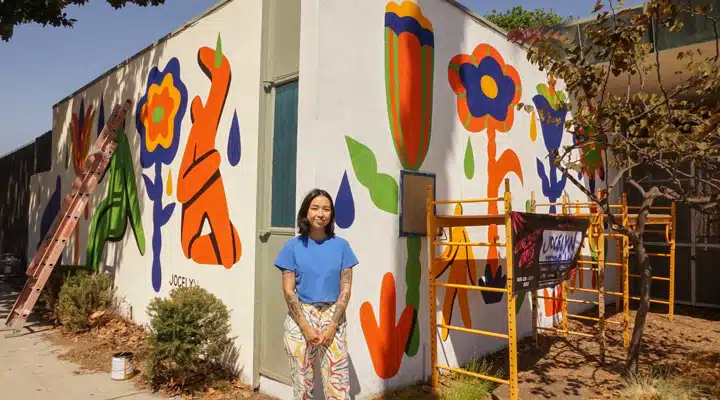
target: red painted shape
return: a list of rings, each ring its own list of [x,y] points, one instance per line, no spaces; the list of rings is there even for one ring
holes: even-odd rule
[[[369,350],[375,371],[380,378],[389,379],[396,375],[399,370],[412,325],[414,313],[413,306],[407,305],[404,309],[396,326],[396,315],[396,295],[395,280],[391,272],[384,274],[381,288],[379,318],[377,320],[371,302],[364,302],[360,309],[360,319],[362,328]]]
[[[182,205],[182,223],[181,238],[183,251],[186,257],[200,264],[222,265],[229,270],[241,257],[241,243],[236,229],[229,217],[228,203],[220,170],[221,156],[215,146],[217,130],[229,88],[231,76],[231,69],[228,59],[222,54],[220,64],[216,65],[216,50],[206,47],[199,49],[198,59],[200,66],[212,82],[206,104],[197,96],[192,100],[191,110],[193,123],[182,159],[177,188],[177,199]],[[204,223],[209,225],[210,233],[202,234]]]

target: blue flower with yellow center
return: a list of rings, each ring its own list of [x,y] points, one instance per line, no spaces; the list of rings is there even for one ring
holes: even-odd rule
[[[499,64],[492,58],[486,57],[477,66],[467,63],[462,65],[459,71],[460,79],[467,92],[467,102],[471,115],[476,118],[484,118],[487,114],[498,121],[503,121],[507,118],[508,106],[512,103],[515,93],[515,84],[512,79],[504,74]]]
[[[471,54],[459,54],[452,58],[448,66],[448,78],[450,85],[457,97],[457,107],[458,117],[466,129],[472,132],[480,132],[486,129],[507,133],[514,123],[514,106],[518,104],[522,92],[519,74],[515,68],[505,63],[502,57],[496,49],[487,44],[479,44]]]

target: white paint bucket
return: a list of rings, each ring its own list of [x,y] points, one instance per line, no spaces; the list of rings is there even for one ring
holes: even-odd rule
[[[134,370],[133,365],[132,359],[133,355],[131,352],[123,352],[121,353],[117,353],[113,355],[112,360],[111,379],[116,380],[126,380],[130,378]]]

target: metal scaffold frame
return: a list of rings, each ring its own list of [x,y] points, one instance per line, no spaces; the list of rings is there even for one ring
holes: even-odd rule
[[[653,281],[664,281],[668,282],[669,288],[667,301],[651,297],[650,303],[663,304],[668,306],[668,318],[672,321],[674,319],[675,283],[675,265],[676,243],[675,237],[676,227],[676,205],[674,201],[670,206],[650,206],[646,220],[644,234],[652,233],[665,235],[665,244],[669,249],[669,253],[663,253],[647,252],[646,254],[651,257],[669,258],[669,276],[650,276]],[[637,224],[638,214],[627,214],[627,226],[634,230],[637,228]],[[627,206],[628,210],[640,212],[641,206]],[[630,274],[628,265],[628,274],[629,278],[641,279],[640,274]],[[670,211],[669,214],[652,213],[656,210]],[[629,299],[639,301],[641,297],[635,296],[629,296]],[[648,226],[658,226],[664,227],[660,229],[647,229]],[[623,196],[623,204],[627,204],[626,193]],[[629,250],[633,249],[633,245],[629,245]]]
[[[439,375],[441,370],[457,373],[509,386],[509,400],[519,399],[516,307],[516,297],[513,293],[513,282],[512,203],[509,180],[505,179],[505,191],[503,197],[435,201],[433,185],[428,186],[426,205],[427,233],[429,246],[428,253],[431,362],[431,384],[434,391],[439,390]],[[589,202],[569,202],[565,195],[560,203],[536,203],[532,191],[530,212],[535,213],[538,206],[562,206],[562,212],[549,215],[588,218],[590,224],[583,247],[587,246],[591,252],[597,254],[597,261],[577,260],[579,287],[573,282],[573,291],[598,294],[597,301],[568,298],[568,279],[562,282],[562,298],[538,296],[536,291],[531,291],[532,307],[532,335],[537,345],[537,330],[544,330],[599,339],[600,349],[600,361],[604,363],[606,346],[605,329],[607,323],[615,323],[623,326],[623,343],[626,348],[630,340],[629,301],[640,299],[630,295],[629,278],[640,276],[630,274],[629,257],[631,248],[627,235],[606,232],[608,217],[597,204]],[[504,247],[506,252],[506,284],[504,288],[476,286],[437,282],[433,272],[435,263],[446,261],[436,257],[436,246]],[[507,333],[477,330],[438,322],[436,290],[439,286],[448,289],[472,290],[506,294],[507,314]],[[485,375],[446,365],[440,365],[438,361],[438,328],[508,340],[508,379]],[[665,280],[670,282],[670,301],[650,300],[656,303],[669,304],[669,316],[672,321],[674,313],[675,232],[676,212],[674,202],[671,207],[655,207],[655,209],[669,209],[671,214],[649,214],[647,225],[663,225],[665,230],[646,230],[647,233],[665,233],[670,252],[666,254],[648,253],[652,256],[670,257],[670,277],[651,277],[655,280]],[[497,237],[488,242],[472,242],[438,241],[438,232],[444,228],[492,226],[505,225],[505,242],[499,242]],[[496,215],[436,215],[436,205],[503,202],[505,213]],[[538,327],[538,298],[562,301],[562,329]],[[599,322],[599,331],[597,335],[570,331],[568,327],[568,317]],[[567,309],[568,302],[598,305],[599,317],[568,314]],[[628,214],[627,196],[623,195],[621,204],[610,204],[609,208],[620,210],[623,225],[632,229],[636,227],[637,215]],[[623,314],[623,322],[605,320],[605,295],[616,296],[615,308]],[[616,279],[620,292],[605,290],[605,270],[607,266],[616,267]],[[618,240],[615,263],[605,260],[606,240]],[[598,274],[596,289],[583,288],[585,270]]]
[[[427,231],[429,246],[428,254],[430,323],[431,357],[432,368],[431,377],[432,389],[437,391],[439,387],[439,370],[444,370],[503,384],[509,385],[509,399],[515,400],[519,398],[517,347],[517,333],[515,309],[516,297],[513,293],[513,256],[511,235],[512,229],[511,215],[512,207],[509,179],[505,179],[505,196],[496,198],[482,198],[476,199],[435,201],[432,185],[428,186],[427,203]],[[491,246],[506,247],[506,288],[486,287],[445,283],[438,283],[432,273],[432,267],[438,260],[435,256],[435,246],[456,246],[487,247]],[[462,369],[438,364],[438,343],[437,328],[443,328],[468,333],[508,340],[509,368],[509,378],[505,379],[476,373]],[[507,334],[466,328],[437,322],[436,303],[436,287],[492,292],[506,294],[507,304]],[[496,240],[489,242],[450,242],[436,241],[435,233],[442,228],[505,225],[505,243]],[[441,204],[474,203],[490,203],[493,202],[504,202],[504,213],[497,215],[436,215],[435,206]]]
[[[590,224],[583,247],[589,249],[591,253],[597,254],[596,261],[578,259],[576,275],[571,287],[566,280],[561,283],[561,298],[540,296],[535,291],[531,292],[532,304],[532,322],[533,338],[536,346],[538,342],[537,331],[541,330],[559,333],[564,336],[573,335],[598,339],[600,348],[600,362],[604,363],[605,359],[606,341],[605,330],[606,324],[617,324],[623,326],[623,341],[625,346],[629,346],[629,306],[627,285],[628,257],[627,237],[623,235],[606,233],[604,224],[607,218],[596,204],[588,202],[569,202],[564,194],[561,202],[551,203],[536,203],[534,192],[531,192],[531,201],[530,212],[535,213],[538,207],[561,206],[561,212],[550,215],[571,216],[588,219]],[[537,299],[544,299],[554,301],[561,301],[561,329],[538,327],[538,313],[539,309]],[[568,318],[586,320],[598,322],[598,333],[594,335],[582,332],[570,331],[568,325]],[[623,322],[607,320],[605,313],[605,295],[615,296],[617,300],[615,306],[619,312],[621,299],[622,305]],[[592,304],[598,306],[598,317],[591,317],[583,315],[572,314],[568,313],[568,303]],[[607,266],[616,268],[616,276],[618,287],[622,286],[622,292],[611,291],[605,290],[605,270]],[[606,241],[614,238],[619,241],[616,253],[616,262],[610,262],[605,259]],[[596,289],[584,288],[584,271],[589,271],[593,274],[597,273]],[[597,301],[568,298],[570,292],[597,293]],[[622,204],[610,206],[622,209],[624,222],[627,218],[627,207]],[[579,286],[574,285],[579,280]]]

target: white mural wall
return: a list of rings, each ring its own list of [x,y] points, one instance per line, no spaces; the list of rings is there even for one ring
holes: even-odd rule
[[[539,202],[556,201],[565,193],[571,201],[585,201],[584,195],[549,165],[548,152],[574,140],[556,124],[541,122],[537,116],[515,108],[519,103],[530,104],[559,120],[566,116],[561,82],[555,83],[527,62],[524,51],[488,25],[444,0],[393,1],[381,0],[319,2],[303,0],[301,20],[297,195],[298,206],[306,191],[318,186],[336,195],[338,234],[349,240],[361,262],[355,269],[353,295],[348,311],[352,393],[361,397],[430,376],[427,240],[417,237],[400,237],[400,180],[403,173],[434,173],[438,200],[503,196],[503,179],[509,178],[514,210],[525,210],[532,191]],[[129,97],[135,104],[125,123],[126,142],[120,143],[111,167],[63,255],[63,264],[86,264],[111,273],[132,317],[139,323],[147,323],[146,306],[154,296],[167,296],[173,287],[199,284],[227,303],[245,381],[252,379],[255,286],[256,212],[261,69],[262,1],[236,0],[220,6],[173,37],[154,46],[57,105],[53,111],[53,170],[34,177],[31,215],[30,254],[47,229],[76,175],[76,170],[115,105]],[[500,294],[440,290],[436,306],[438,320],[474,329],[504,332],[507,326],[506,299]],[[507,269],[503,248],[474,248],[457,252],[455,260],[434,272],[442,282],[503,287]],[[440,363],[454,365],[506,346],[506,341],[454,332],[438,331]],[[582,179],[589,183],[603,181],[601,158],[588,150]],[[502,202],[497,210],[482,204],[440,207],[438,213],[484,214],[502,212]],[[471,241],[489,241],[505,229],[483,227],[450,233]],[[518,331],[524,336],[531,334],[530,298],[518,299]],[[548,326],[558,316],[559,306],[540,300],[541,324]],[[614,288],[615,274],[607,273],[606,288]],[[570,304],[571,313],[580,311],[584,305]],[[593,298],[576,292],[575,298]]]
[[[350,357],[362,395],[424,379],[430,374],[427,278],[427,240],[399,236],[401,169],[435,174],[438,200],[503,196],[503,179],[509,178],[514,210],[524,211],[533,190],[538,202],[559,201],[564,193],[572,201],[586,201],[584,195],[549,165],[548,151],[573,142],[572,135],[562,132],[562,124],[542,123],[537,115],[515,110],[518,103],[531,104],[559,120],[567,116],[563,108],[562,82],[554,83],[526,61],[526,53],[488,25],[446,1],[341,0],[330,2],[302,1],[302,15],[297,193],[298,203],[306,192],[317,186],[337,194],[338,234],[349,240],[361,263],[355,268],[353,295],[348,311],[350,326]],[[437,297],[437,318],[453,325],[505,333],[507,328],[506,298],[501,294],[472,292],[466,293],[440,288]],[[504,287],[506,270],[504,248],[476,248],[458,251],[455,261],[434,272],[439,280],[453,283]],[[504,340],[438,330],[440,363],[454,365],[508,345]],[[496,235],[504,236],[504,228],[483,227],[457,232],[468,241],[487,241]],[[438,208],[439,213],[489,214],[499,212],[485,204],[468,204],[461,210],[451,206]],[[519,333],[529,336],[531,327],[529,296],[517,313]],[[551,301],[540,300],[541,324],[548,325],[557,314]],[[589,163],[582,179],[600,181],[599,164]],[[615,274],[607,273],[606,287],[614,288]],[[584,305],[570,304],[570,312],[578,312]],[[594,295],[575,293],[574,298],[590,298]],[[592,278],[587,271],[585,288]]]
[[[167,296],[174,287],[198,285],[218,296],[231,309],[231,323],[244,379],[250,381],[253,368],[254,275],[257,168],[257,139],[260,97],[260,40],[247,40],[261,37],[262,3],[251,0],[236,0],[220,6],[177,35],[150,48],[53,107],[53,145],[55,150],[52,170],[33,179],[32,226],[49,226],[94,141],[115,106],[128,98],[134,102],[123,129],[127,139],[119,144],[106,177],[95,192],[63,255],[63,264],[83,264],[114,273],[116,285],[124,298],[127,310],[138,323],[147,323],[146,306],[153,297]],[[30,258],[44,231],[40,229],[30,234]]]

